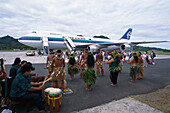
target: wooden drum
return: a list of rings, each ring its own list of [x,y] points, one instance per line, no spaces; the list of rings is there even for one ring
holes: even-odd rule
[[[44,90],[45,94],[45,100],[47,104],[48,102],[48,92],[53,89],[55,88],[51,87],[48,87],[50,88],[47,88]]]
[[[51,89],[48,93],[48,103],[50,107],[50,111],[53,112],[57,112],[61,110],[61,102],[62,94],[62,90],[58,88],[53,88],[55,89]]]

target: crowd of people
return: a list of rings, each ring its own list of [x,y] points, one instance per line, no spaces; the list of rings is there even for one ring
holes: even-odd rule
[[[129,74],[132,79],[129,81],[134,82],[136,82],[136,79],[143,79],[144,66],[145,67],[147,67],[147,64],[155,64],[154,59],[154,57],[156,57],[155,53],[152,51],[150,55],[152,61],[150,62],[148,56],[149,58],[149,54],[146,52],[143,53],[139,52],[133,52],[129,51],[128,53],[114,50],[112,51],[105,52],[105,51],[98,50],[94,52],[91,52],[87,49],[85,49],[84,52],[76,51],[69,52],[65,52],[64,56],[63,57],[63,52],[62,50],[58,50],[54,52],[53,50],[50,50],[50,54],[48,55],[47,60],[46,66],[48,70],[48,74],[45,79],[49,79],[53,81],[52,82],[51,86],[55,88],[59,88],[63,91],[66,87],[66,81],[65,62],[65,58],[69,59],[68,60],[67,64],[68,72],[71,81],[74,80],[74,75],[79,73],[79,78],[83,80],[86,84],[87,86],[86,90],[89,91],[91,90],[91,86],[95,84],[97,79],[100,75],[102,76],[106,75],[104,73],[103,63],[106,62],[109,66],[111,86],[117,86],[118,76],[121,72],[122,71],[123,61],[124,63],[133,64],[130,68],[130,74]],[[35,68],[31,65],[33,64],[24,60],[22,62],[20,58],[16,58],[13,63],[9,73],[9,76],[13,78],[10,94],[11,99],[16,100],[29,100],[29,99],[33,100],[40,112],[44,112],[45,108],[43,103],[42,92],[43,87],[44,89],[43,82],[33,82],[31,77],[36,75],[30,71],[35,70]],[[0,76],[0,78],[3,78],[3,74],[1,71]],[[126,62],[127,56],[129,57],[127,61]],[[94,67],[96,66],[96,72],[94,68]]]

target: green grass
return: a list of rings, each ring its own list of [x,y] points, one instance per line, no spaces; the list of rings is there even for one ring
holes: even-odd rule
[[[0,50],[0,52],[12,52],[14,50]]]
[[[130,97],[135,98],[135,99],[140,101],[148,105],[161,111],[165,113],[170,113],[170,86],[168,86],[162,89],[160,89],[154,92],[146,94],[138,95],[134,96],[130,96]]]
[[[170,55],[170,52],[160,51],[154,51],[157,56],[158,54],[161,55]],[[145,51],[139,51],[143,54]],[[152,52],[150,51],[146,51],[150,54]],[[137,51],[136,51],[134,52],[139,52]],[[132,52],[133,52],[133,51],[132,50]]]

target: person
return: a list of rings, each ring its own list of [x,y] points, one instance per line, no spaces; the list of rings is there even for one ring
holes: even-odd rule
[[[101,68],[101,75],[104,76],[103,62],[103,56],[100,51],[101,50],[97,50],[96,63],[97,72],[96,70],[96,76],[99,76],[100,72],[99,68]]]
[[[131,50],[130,52],[129,50],[128,57],[129,55],[128,61],[130,61],[132,56]]]
[[[61,88],[61,90],[64,90],[65,78],[66,78],[65,75],[65,62],[64,58],[61,57],[61,56],[63,52],[60,50],[58,50],[56,51],[57,57],[54,58],[52,62],[52,72],[54,73],[51,74],[52,78],[52,87],[57,88]],[[58,83],[59,79],[61,83],[61,85],[60,87]]]
[[[38,106],[39,112],[44,112],[45,108],[45,107],[41,99],[41,97],[40,93],[36,92],[37,91],[41,90],[45,87],[42,86],[36,87],[31,86],[28,82],[27,80],[27,76],[31,74],[30,73],[33,67],[31,65],[27,64],[25,64],[25,65],[21,67],[21,73],[18,73],[14,79],[11,86],[10,95],[11,99],[16,101],[19,100],[33,100],[33,101],[35,104],[37,108]]]
[[[69,58],[70,58],[68,62],[67,61],[68,73],[70,76],[71,77],[70,80],[74,80],[74,75],[78,73],[79,69],[78,71],[78,65],[76,65],[76,61],[74,57],[76,56],[73,54],[71,54]]]
[[[125,55],[123,55],[124,59],[124,63],[125,62],[127,53],[126,52],[125,50],[123,54]]]
[[[123,62],[122,61],[123,57],[121,53],[121,51],[118,51],[120,61],[119,66],[123,67]],[[122,71],[121,69],[120,73]]]
[[[88,49],[85,49],[83,54],[82,55],[81,59],[80,60],[80,65],[82,61],[83,62],[87,59],[87,55]],[[81,65],[80,69],[79,78],[82,78],[83,74],[82,73],[84,69],[86,66],[86,64],[82,64],[84,65]]]
[[[130,75],[132,78],[133,79],[129,81],[134,82],[136,82],[136,76],[138,72],[140,65],[138,65],[138,57],[136,53],[133,53],[132,55],[133,57],[131,61],[129,63],[129,61],[126,63],[131,64],[133,65],[130,67]]]
[[[3,80],[4,79],[6,75],[5,70],[4,61],[1,57],[0,62],[0,67],[1,65],[0,72],[0,90],[1,104],[2,109],[3,107],[7,107],[6,102],[6,98],[1,95],[3,95],[2,92],[1,80]]]
[[[145,51],[142,56],[144,63],[143,61],[143,66],[146,67],[147,67],[148,63],[147,62],[147,55]]]
[[[141,52],[138,52],[138,62],[140,65],[139,70],[137,75],[137,79],[143,79],[143,73],[144,69],[143,64],[143,60],[141,56]]]
[[[104,57],[105,59],[104,55],[105,57],[105,52],[106,51],[102,50],[102,53],[101,53],[103,57],[103,61],[105,60]]]
[[[146,52],[146,60],[148,64],[150,63],[149,60],[149,55],[147,51]]]
[[[20,71],[22,66],[24,66],[27,62],[28,61],[25,60],[21,61],[21,64],[16,73],[17,75]]]
[[[156,56],[155,52],[153,52],[153,49],[150,54],[150,56],[152,60],[152,64],[155,64],[154,59]]]
[[[120,72],[122,68],[121,67],[120,65],[119,67],[120,59],[120,55],[115,53],[116,52],[112,52],[111,55],[110,59],[107,60],[106,58],[105,62],[108,64],[109,64],[110,78],[111,82],[112,82],[111,86],[116,86],[117,84],[118,73]]]
[[[95,63],[93,54],[90,52],[88,52],[87,55],[87,59],[85,60],[84,61],[81,65],[82,66],[85,64],[87,64],[87,68],[83,70],[83,80],[86,84],[87,86],[86,90],[90,91],[91,90],[91,86],[95,84],[97,79],[96,74],[95,76],[94,63]]]
[[[77,54],[77,62],[80,62],[80,51],[78,51]]]
[[[49,78],[52,72],[52,62],[55,57],[55,55],[52,49],[50,49],[50,55],[48,55],[47,59],[46,66],[48,70],[48,76]]]
[[[15,78],[17,71],[21,65],[20,66],[21,60],[18,56],[16,59],[15,57],[14,63],[13,63],[11,68],[10,69],[9,76],[13,78]]]

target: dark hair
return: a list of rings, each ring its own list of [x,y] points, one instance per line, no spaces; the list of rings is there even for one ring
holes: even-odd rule
[[[4,64],[3,59],[0,59],[0,63],[1,69],[0,70],[0,74],[4,71],[3,64]]]
[[[87,63],[88,67],[94,67],[94,56],[91,54],[87,56]]]
[[[31,71],[32,66],[28,64],[24,64],[26,65],[22,66],[20,72],[23,73]]]
[[[19,64],[21,61],[21,60],[18,56],[16,59],[15,57],[14,64],[13,62],[12,66]]]
[[[70,58],[69,63],[70,65],[74,65],[75,63],[75,58]]]
[[[28,63],[26,62],[28,61],[25,60],[21,61],[21,64]]]
[[[31,70],[36,70],[34,69],[36,68],[32,67],[32,63],[31,62],[27,62],[27,64],[31,66]]]
[[[141,56],[141,52],[137,52],[139,53],[138,56]]]
[[[134,56],[134,59],[137,64],[138,61],[138,56]]]
[[[53,54],[53,49],[48,50],[50,51],[50,54]]]
[[[116,64],[119,64],[120,62],[120,57],[118,55],[115,57],[117,61]]]

